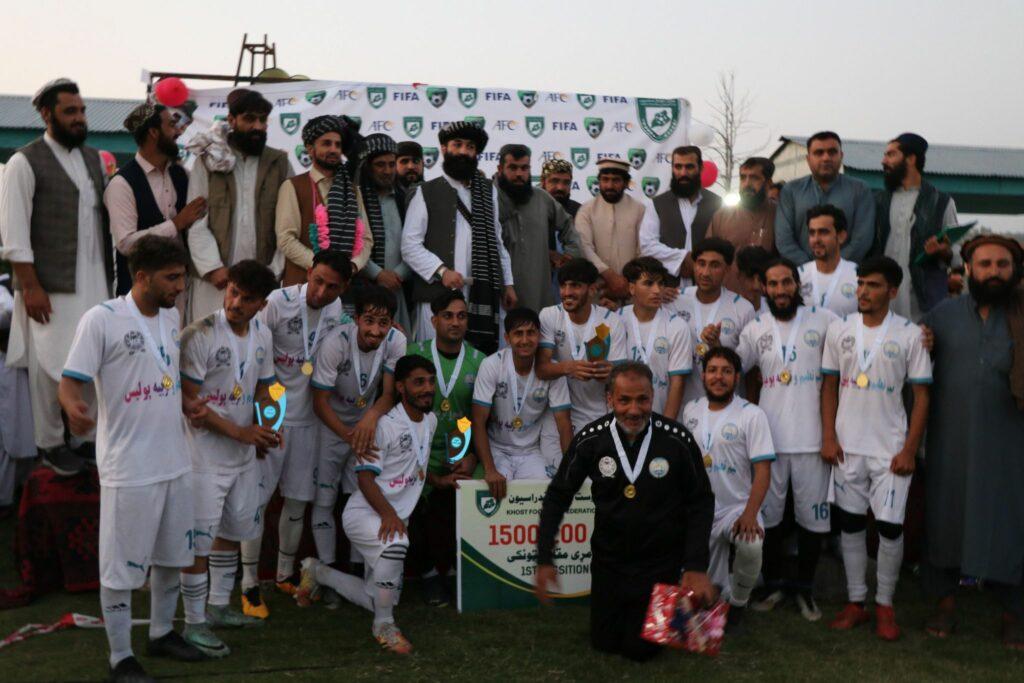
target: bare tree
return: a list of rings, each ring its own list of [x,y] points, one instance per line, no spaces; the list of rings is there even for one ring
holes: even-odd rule
[[[740,138],[751,129],[757,127],[750,119],[753,100],[748,90],[737,94],[735,73],[731,71],[720,72],[715,102],[709,102],[708,105],[714,114],[714,119],[710,125],[714,133],[714,141],[710,147],[720,161],[719,178],[726,192],[730,192],[734,169],[741,160],[756,153],[760,148],[746,152],[739,152],[737,148]]]

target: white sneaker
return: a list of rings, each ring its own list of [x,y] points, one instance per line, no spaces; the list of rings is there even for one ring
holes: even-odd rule
[[[810,622],[814,622],[818,621],[822,618],[822,614],[815,601],[810,593],[797,593],[796,598],[797,604],[803,618]]]
[[[318,598],[320,590],[320,586],[316,578],[316,570],[321,564],[317,558],[311,557],[306,557],[301,564],[301,575],[299,584],[295,592],[294,597],[297,604],[302,607],[307,607]]]
[[[763,612],[767,612],[771,611],[777,606],[785,600],[786,596],[785,592],[780,589],[770,593],[762,599],[751,603],[751,607],[754,611]]]

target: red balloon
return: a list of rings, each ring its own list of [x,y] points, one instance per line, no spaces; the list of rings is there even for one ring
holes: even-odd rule
[[[717,165],[712,160],[704,160],[701,175],[702,188],[709,188],[716,182],[719,172]]]
[[[187,101],[189,94],[189,89],[181,79],[176,77],[168,77],[157,82],[154,87],[154,93],[157,101],[161,104],[168,107],[179,107]]]

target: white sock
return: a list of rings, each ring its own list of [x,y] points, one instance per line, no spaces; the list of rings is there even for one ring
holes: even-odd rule
[[[349,574],[344,573],[322,563],[318,563],[316,570],[316,578],[318,583],[331,588],[350,602],[371,611],[373,610],[373,602],[367,592],[364,580]]]
[[[394,544],[385,548],[373,569],[373,586],[374,590],[373,609],[374,613],[373,630],[376,634],[381,624],[394,622],[393,613],[394,608],[398,603],[402,587],[404,567],[408,546],[403,544]]]
[[[100,599],[105,631],[107,635],[110,652],[109,662],[111,667],[115,666],[121,661],[133,655],[131,643],[131,590],[117,590],[100,586]]]
[[[210,605],[225,606],[229,604],[237,575],[237,568],[240,554],[236,551],[221,551],[213,550],[209,556],[209,564],[210,582],[209,601]]]
[[[279,547],[277,573],[277,581],[283,581],[295,573],[294,560],[300,541],[302,532],[306,502],[289,499],[285,499],[279,521]]]
[[[184,608],[186,624],[200,624],[205,623],[205,612],[208,589],[207,572],[197,574],[181,572],[180,576],[182,601]]]
[[[177,607],[178,596],[180,589],[180,568],[152,566],[150,573],[150,586],[151,608],[149,634],[150,640],[155,640],[169,633],[173,627],[172,623]]]
[[[312,532],[316,547],[318,557],[324,564],[333,564],[336,559],[336,548],[337,542],[335,525],[333,517],[333,506],[314,505],[311,518]]]
[[[903,535],[896,539],[890,539],[880,536],[877,557],[877,588],[875,598],[876,605],[891,606],[902,562],[904,545],[903,540]]]
[[[866,530],[854,533],[841,532],[841,552],[848,585],[848,598],[850,602],[861,603],[865,601],[867,596],[866,573],[867,560],[866,537]]]
[[[734,541],[735,553],[731,582],[731,589],[730,604],[739,607],[744,607],[747,603],[752,590],[756,584],[760,572],[762,561],[762,541],[759,537],[752,541],[738,540]]]
[[[242,541],[240,545],[241,552],[242,574],[242,579],[241,588],[243,593],[259,584],[258,573],[262,542],[262,538],[263,528],[261,523],[260,528],[260,534],[254,539]]]

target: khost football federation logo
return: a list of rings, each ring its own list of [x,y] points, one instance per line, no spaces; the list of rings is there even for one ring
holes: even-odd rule
[[[294,135],[299,129],[301,121],[301,113],[281,113],[279,119],[282,130],[288,135]]]
[[[530,108],[536,103],[537,97],[537,92],[532,90],[518,90],[518,96],[521,102],[525,107]]]
[[[309,168],[312,164],[312,160],[306,150],[305,145],[296,145],[294,151],[295,156],[299,163],[305,168]]]
[[[407,116],[403,118],[403,128],[408,135],[412,138],[416,138],[423,131],[423,117],[419,116]]]
[[[310,91],[305,93],[305,99],[312,105],[316,106],[323,102],[327,94],[325,90],[318,90],[316,91]]]
[[[656,142],[661,142],[667,139],[676,129],[678,125],[680,110],[680,104],[678,99],[667,99],[637,98],[636,103],[638,120],[642,129],[650,139]]]
[[[573,147],[570,152],[573,165],[578,169],[582,170],[589,163],[590,157],[590,152],[589,148],[577,147]]]
[[[378,109],[385,104],[387,96],[387,91],[386,87],[378,86],[367,87],[367,98],[369,103],[373,108]]]
[[[591,137],[595,139],[602,133],[604,126],[604,122],[602,118],[598,117],[586,117],[584,120],[584,128]]]
[[[476,504],[479,512],[486,517],[492,517],[497,513],[500,507],[500,502],[486,490],[480,490],[476,492]]]
[[[478,92],[476,88],[458,88],[458,94],[459,100],[462,105],[467,108],[471,108],[476,104],[478,97]]]
[[[439,151],[438,147],[424,147],[422,150],[424,167],[428,169],[433,168],[438,159]]]
[[[630,148],[627,155],[629,162],[635,170],[639,170],[644,164],[646,162],[647,156],[646,150],[639,148]]]
[[[536,138],[543,134],[545,127],[545,120],[543,116],[527,116],[525,120],[527,132],[533,137]]]
[[[577,94],[577,99],[580,105],[585,109],[589,110],[595,105],[596,101],[596,96],[592,94]]]
[[[653,197],[657,195],[660,188],[660,179],[656,177],[645,177],[642,179],[641,186],[642,190],[645,196],[649,197]]]

